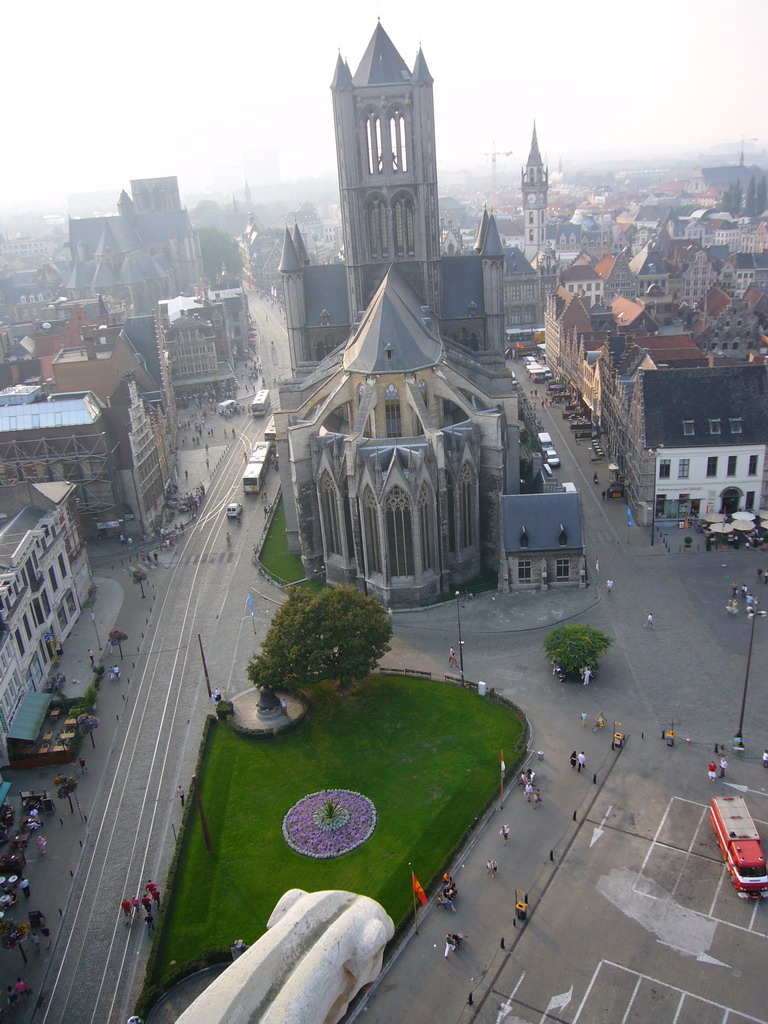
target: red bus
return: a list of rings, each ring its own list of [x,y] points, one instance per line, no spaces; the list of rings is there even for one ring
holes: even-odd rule
[[[739,897],[748,899],[768,898],[768,874],[765,856],[761,849],[759,834],[743,796],[715,796],[711,801],[711,820],[726,864]]]

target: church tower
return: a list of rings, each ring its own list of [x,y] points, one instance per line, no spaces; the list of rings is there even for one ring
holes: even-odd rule
[[[438,203],[432,79],[420,49],[411,73],[379,22],[354,77],[347,63],[339,56],[332,85],[343,234],[352,319],[369,304],[392,262],[423,302],[439,316],[441,295]]]
[[[522,194],[524,217],[524,255],[530,263],[539,252],[544,249],[548,185],[548,170],[544,167],[538,146],[536,126],[534,122],[531,147],[526,166],[522,170]]]

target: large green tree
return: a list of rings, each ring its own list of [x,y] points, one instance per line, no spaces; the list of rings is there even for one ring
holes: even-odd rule
[[[613,642],[612,638],[589,625],[573,624],[558,627],[550,631],[544,638],[544,650],[548,659],[557,663],[564,672],[577,672],[585,666],[590,666],[609,650]]]
[[[326,588],[316,595],[299,588],[292,588],[286,601],[277,612],[259,653],[252,658],[247,667],[247,676],[257,687],[269,686],[290,689],[327,678],[336,679],[342,687],[369,674],[389,647],[392,631],[391,621],[386,611],[374,597],[368,597],[352,586]]]
[[[205,275],[211,284],[219,278],[223,267],[228,274],[239,276],[242,270],[242,258],[237,241],[224,231],[214,227],[206,227],[198,230]]]

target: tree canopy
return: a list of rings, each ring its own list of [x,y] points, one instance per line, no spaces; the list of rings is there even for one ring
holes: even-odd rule
[[[291,689],[326,678],[337,679],[341,687],[368,675],[389,647],[392,631],[391,622],[385,610],[374,597],[367,597],[353,586],[327,588],[316,595],[299,588],[292,588],[286,601],[277,612],[263,643],[261,652],[250,660],[246,671],[250,680],[258,687],[270,686]]]
[[[593,665],[611,646],[614,640],[602,632],[588,625],[574,624],[557,627],[545,635],[543,646],[548,659],[557,663],[564,672],[577,672],[583,667]]]
[[[242,268],[242,260],[238,243],[226,232],[214,227],[206,227],[198,230],[205,275],[211,283],[219,279],[223,267],[227,274],[240,275]]]

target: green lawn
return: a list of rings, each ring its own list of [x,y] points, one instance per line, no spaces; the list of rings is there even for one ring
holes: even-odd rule
[[[289,888],[352,890],[378,899],[397,923],[411,908],[409,860],[425,888],[498,785],[500,749],[510,765],[523,727],[510,712],[468,691],[431,681],[374,676],[342,696],[328,683],[311,689],[316,714],[306,729],[272,741],[249,741],[236,736],[220,724],[213,729],[202,773],[202,793],[215,853],[212,858],[206,853],[198,819],[193,817],[167,915],[153,982],[162,979],[172,960],[179,964],[214,946],[228,945],[237,937],[251,943],[261,935],[278,898]],[[292,804],[309,792],[335,787],[353,789],[373,799],[378,811],[378,826],[368,843],[341,858],[321,861],[299,856],[286,845],[281,835],[281,820]]]
[[[304,579],[305,573],[302,561],[298,556],[292,555],[288,552],[285,531],[285,513],[283,503],[281,499],[272,518],[265,542],[260,553],[260,560],[262,564],[272,575],[286,583],[292,583]],[[324,583],[316,581],[299,584],[312,592],[317,592],[323,588]]]

